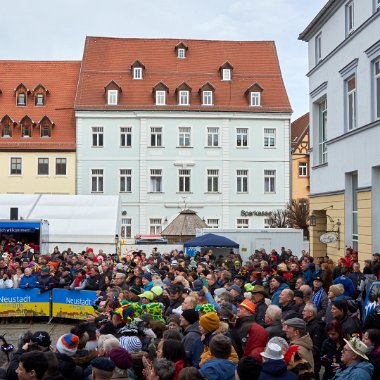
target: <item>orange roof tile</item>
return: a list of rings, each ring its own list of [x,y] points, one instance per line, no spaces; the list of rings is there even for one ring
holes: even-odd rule
[[[298,144],[308,130],[309,128],[309,122],[310,114],[306,113],[291,123],[291,144],[294,145],[298,145]]]
[[[87,37],[84,52],[75,106],[76,110],[132,109],[161,110],[165,109],[220,111],[277,112],[291,112],[291,108],[283,81],[274,42],[270,41],[255,42],[197,40],[109,38],[101,37]],[[117,106],[107,106],[104,88],[113,79],[123,90]],[[245,92],[255,81],[264,89],[261,99],[262,107],[250,107]],[[166,106],[155,106],[152,91],[153,87],[161,81],[170,88]],[[202,106],[198,89],[208,81],[215,87],[214,106]],[[184,81],[192,88],[190,106],[178,106],[175,90]],[[131,73],[131,64],[137,60],[145,64],[144,76],[143,80],[133,80]],[[220,66],[227,61],[233,65],[232,81],[221,81]],[[180,42],[186,43],[188,50],[184,59],[178,59],[174,47]]]
[[[80,61],[0,61],[0,87],[2,91],[0,98],[0,121],[6,114],[17,123],[13,129],[13,136],[9,138],[0,138],[0,150],[18,151],[23,150],[30,150],[37,151],[42,150],[75,151],[76,144],[75,137],[75,125],[74,102],[80,67]],[[43,86],[49,91],[45,101],[45,106],[35,107],[33,93],[27,96],[27,106],[23,107],[16,106],[15,88],[22,82],[28,89],[35,89],[39,85]],[[32,138],[21,138],[20,120],[27,114],[36,124],[46,116],[54,123],[51,138],[41,138],[38,125],[32,128]]]

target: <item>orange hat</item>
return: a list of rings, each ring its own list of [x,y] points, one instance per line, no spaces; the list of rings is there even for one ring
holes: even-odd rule
[[[253,302],[248,299],[244,299],[244,300],[241,304],[237,305],[240,307],[244,307],[247,310],[253,314],[254,314],[256,306]]]

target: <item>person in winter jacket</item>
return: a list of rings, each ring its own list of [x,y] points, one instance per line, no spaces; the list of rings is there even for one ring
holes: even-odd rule
[[[32,269],[30,268],[26,268],[24,271],[24,275],[21,277],[19,285],[19,288],[24,289],[31,289],[36,287],[36,278],[32,273]]]
[[[348,273],[348,269],[344,267],[343,267],[341,271],[342,274],[333,281],[334,284],[342,284],[344,288],[344,296],[351,297],[355,296],[354,295],[356,290],[352,281],[346,274]]]
[[[380,324],[380,293],[378,293],[376,301],[377,301],[377,304],[374,310],[371,311],[367,316],[364,322],[363,327],[364,330],[379,328]]]
[[[207,361],[200,367],[200,371],[201,375],[209,380],[235,380],[235,370],[236,364],[227,359],[231,356],[231,351],[232,343],[230,338],[226,336],[219,334],[213,338],[210,344],[210,351],[213,358]]]
[[[302,316],[299,313],[299,305],[296,304],[294,300],[294,293],[291,289],[287,288],[281,291],[279,298],[279,306],[281,307],[282,313],[282,319],[285,320],[291,318],[298,318]]]
[[[371,364],[374,366],[374,371],[372,377],[373,380],[380,379],[380,329],[369,329],[363,334],[363,338],[362,340],[364,344],[368,347],[367,355]]]
[[[70,288],[72,290],[84,290],[87,284],[87,279],[85,270],[82,269],[78,274],[73,282],[71,283]]]
[[[259,324],[263,326],[265,326],[265,314],[268,306],[267,305],[265,301],[266,294],[265,289],[262,285],[255,285],[251,291],[250,291],[252,295],[252,301],[254,301],[255,305],[254,321]]]
[[[352,334],[361,333],[361,326],[360,322],[358,318],[354,318],[348,314],[348,308],[346,300],[342,299],[334,302],[331,309],[332,316],[340,322],[342,326],[343,335],[346,337],[350,337]]]
[[[43,292],[51,290],[53,286],[53,282],[52,277],[50,274],[50,269],[47,267],[42,267],[41,270],[40,274],[37,278],[36,283],[36,287],[41,290],[39,292]]]
[[[274,380],[278,379],[285,380],[297,380],[297,376],[293,373],[288,370],[286,364],[283,359],[284,357],[280,346],[274,343],[268,343],[268,344],[264,352],[260,353],[264,361],[259,378],[259,380]]]
[[[284,278],[280,276],[274,276],[270,281],[270,288],[272,295],[272,299],[271,297],[272,304],[279,306],[279,298],[282,291],[283,290],[289,287],[285,282]]]
[[[366,354],[368,347],[356,337],[352,337],[349,341],[345,339],[346,344],[343,348],[342,357],[341,359],[344,366],[342,369],[338,369],[332,380],[370,380],[374,369],[372,364],[368,361],[369,359]]]
[[[324,289],[323,284],[324,286],[323,280],[321,276],[318,276],[314,278],[313,283],[313,290],[312,303],[316,306],[318,314],[317,317],[322,320],[325,316],[328,305],[328,297]]]
[[[245,349],[243,357],[248,356],[252,356],[256,358],[261,361],[262,357],[261,353],[263,352],[268,341],[268,335],[266,330],[260,325],[254,322],[251,326],[246,345],[245,344]]]
[[[285,333],[282,329],[282,323],[281,321],[282,317],[282,313],[281,308],[275,305],[269,305],[266,312],[265,317],[266,330],[268,335],[268,339],[270,339],[275,336],[285,337]]]
[[[183,311],[180,318],[180,325],[183,329],[183,336],[182,341],[186,354],[187,362],[192,364],[192,359],[193,349],[195,341],[200,341],[201,337],[201,332],[199,328],[199,313],[193,309],[189,309]]]

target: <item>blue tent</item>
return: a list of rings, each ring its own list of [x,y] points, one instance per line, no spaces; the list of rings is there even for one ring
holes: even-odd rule
[[[210,233],[200,236],[199,236],[184,243],[184,247],[210,247],[231,248],[239,248],[239,244],[227,238],[222,236]]]

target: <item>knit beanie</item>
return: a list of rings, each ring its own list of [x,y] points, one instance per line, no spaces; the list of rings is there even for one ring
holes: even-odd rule
[[[57,351],[62,354],[65,354],[69,356],[74,356],[77,350],[79,341],[79,337],[76,335],[70,333],[62,336],[58,339],[56,346]]]
[[[120,369],[127,369],[131,367],[132,367],[132,359],[130,355],[127,350],[121,347],[120,347],[112,349],[109,353],[109,357],[116,366]]]
[[[143,277],[144,278],[148,280],[150,283],[152,281],[152,277],[150,273],[149,274],[148,272],[144,274]]]
[[[189,324],[193,324],[197,321],[199,320],[199,313],[193,309],[187,309],[189,310],[185,310],[182,312],[182,316],[187,322],[188,320]]]
[[[282,276],[278,275],[277,275],[273,277],[279,284],[281,284],[285,282],[285,280]]]
[[[130,353],[134,353],[141,352],[142,350],[142,343],[138,337],[136,336],[123,336],[119,338],[119,339],[121,347],[125,349]]]
[[[211,312],[201,316],[199,320],[199,324],[205,331],[209,332],[213,332],[218,329],[220,324],[220,320],[218,316],[215,312]]]

